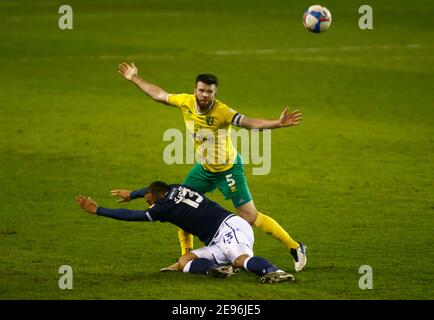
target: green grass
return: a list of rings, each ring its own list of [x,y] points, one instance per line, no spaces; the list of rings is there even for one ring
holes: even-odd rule
[[[57,26],[59,2],[1,1],[0,6],[0,64],[0,182],[0,299],[433,299],[434,237],[434,105],[431,93],[434,86],[434,32],[431,21],[434,11],[433,1],[382,1],[374,4],[374,30],[358,30],[358,9],[361,1],[324,1],[335,19],[330,30],[318,36],[302,28],[301,18],[308,1],[158,1],[71,1],[74,12],[74,30],[60,31]],[[252,166],[246,165],[247,178],[258,209],[277,219],[294,238],[304,241],[310,249],[307,270],[296,275],[297,283],[268,286],[259,284],[255,276],[244,272],[224,282],[181,273],[163,274],[158,271],[179,255],[176,228],[168,224],[127,223],[86,215],[77,208],[73,197],[80,193],[93,196],[102,206],[119,206],[108,196],[112,188],[137,188],[154,179],[182,182],[191,165],[165,165],[161,157],[166,143],[161,139],[166,128],[184,128],[180,112],[153,103],[116,73],[117,63],[134,60],[142,76],[172,92],[191,92],[195,75],[203,71],[217,74],[220,79],[219,98],[247,116],[277,118],[284,105],[301,108],[304,117],[302,126],[272,132],[272,170],[268,176],[252,176]],[[290,271],[293,267],[289,254],[279,242],[255,229],[255,253]],[[58,268],[66,263],[74,269],[74,289],[63,291],[58,288]],[[360,265],[372,266],[374,290],[361,290],[358,286]],[[230,209],[232,205],[216,192],[208,196]],[[127,205],[128,208],[144,208],[144,200]]]

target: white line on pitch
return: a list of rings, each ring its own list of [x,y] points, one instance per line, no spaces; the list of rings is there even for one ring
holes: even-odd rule
[[[280,54],[290,53],[311,52],[340,51],[349,51],[372,50],[383,50],[406,49],[418,49],[432,46],[424,46],[417,44],[408,44],[404,45],[385,45],[363,46],[352,46],[330,47],[317,47],[297,48],[275,49],[265,49],[243,50],[218,50],[210,53],[212,54],[225,56],[248,55],[257,55]]]

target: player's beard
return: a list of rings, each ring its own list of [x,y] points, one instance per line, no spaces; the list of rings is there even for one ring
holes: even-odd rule
[[[211,106],[213,102],[213,100],[212,100],[205,104],[203,102],[199,102],[201,101],[196,97],[196,102],[199,108],[204,111],[208,110]]]

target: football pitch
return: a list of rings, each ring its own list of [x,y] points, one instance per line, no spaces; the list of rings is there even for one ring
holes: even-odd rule
[[[312,1],[257,0],[69,1],[73,11],[73,30],[58,29],[60,1],[8,1],[0,1],[0,181],[0,299],[238,299],[279,300],[308,299],[434,299],[434,101],[434,30],[433,26],[434,6],[433,0],[373,1],[373,30],[359,29],[359,1],[323,1],[333,14],[333,23],[326,33],[314,34],[303,28],[302,15]],[[112,188],[137,189],[156,179],[180,184],[193,165],[164,163],[162,154],[169,143],[162,138],[168,128],[185,129],[180,111],[155,103],[116,73],[119,62],[136,63],[141,76],[172,93],[192,92],[197,73],[214,73],[220,78],[218,99],[249,117],[278,118],[285,105],[303,112],[302,126],[271,131],[271,172],[267,175],[252,175],[253,163],[244,168],[257,209],[273,217],[295,238],[309,246],[307,269],[295,274],[296,282],[263,286],[254,274],[243,272],[224,280],[178,272],[164,273],[158,272],[180,254],[176,227],[167,223],[123,222],[84,214],[73,200],[77,194],[91,195],[102,207],[122,207],[109,195]],[[269,259],[283,269],[293,272],[293,261],[286,247],[268,235],[255,228],[255,254]],[[62,264],[73,269],[73,290],[61,290],[58,283]],[[367,265],[372,269],[372,289],[361,290],[359,268]],[[233,206],[217,190],[207,195],[231,211]],[[132,209],[147,208],[143,199],[121,206]],[[195,248],[202,246],[195,237]]]

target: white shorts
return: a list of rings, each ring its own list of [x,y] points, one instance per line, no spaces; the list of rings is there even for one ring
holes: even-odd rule
[[[198,258],[205,258],[215,262],[217,264],[227,264],[232,263],[241,255],[246,254],[253,257],[253,251],[254,237],[252,228],[246,220],[238,216],[231,216],[222,222],[216,234],[211,242],[208,246],[202,247],[192,251]]]

